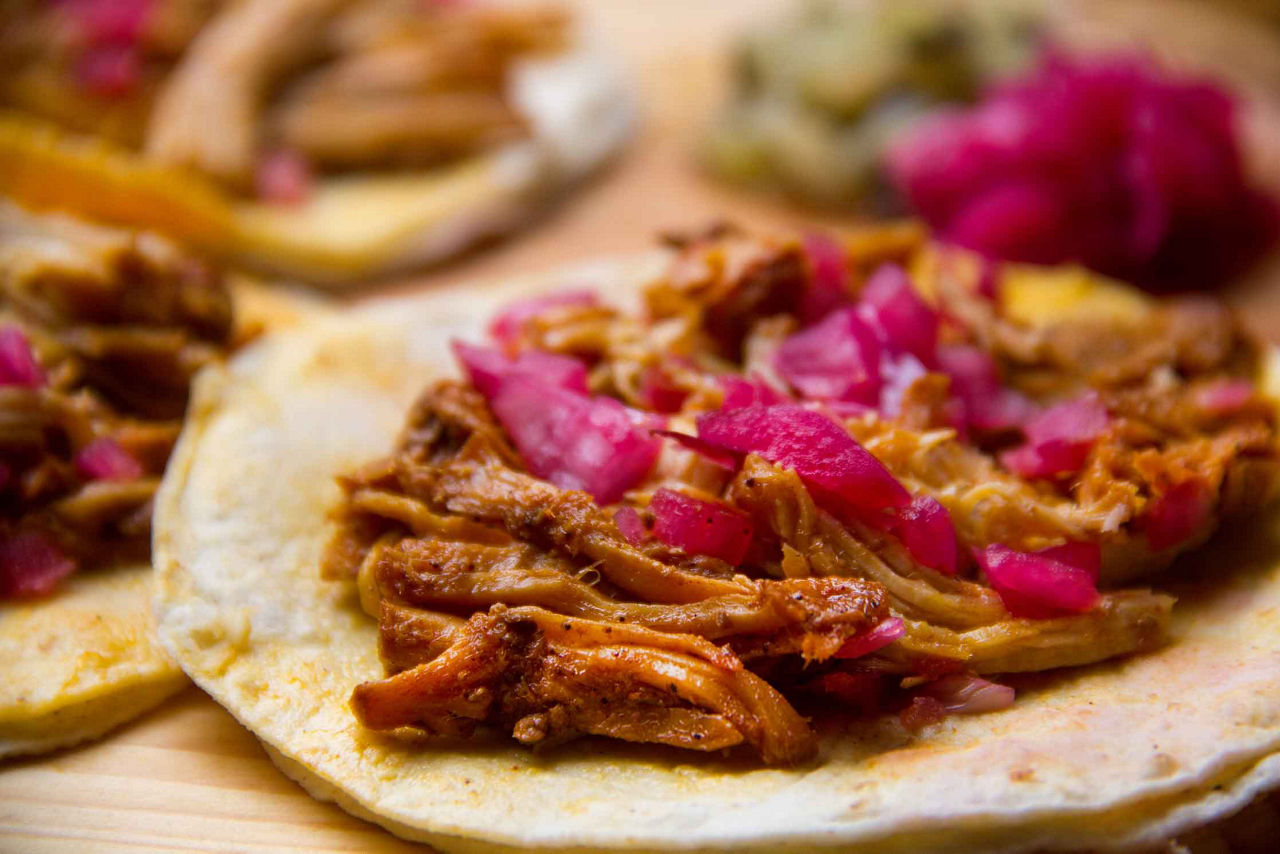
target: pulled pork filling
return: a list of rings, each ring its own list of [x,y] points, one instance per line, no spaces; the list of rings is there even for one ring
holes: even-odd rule
[[[558,9],[432,5],[413,0],[344,0],[69,0],[63,3],[11,2],[0,4],[0,102],[78,130],[105,135],[164,163],[194,169],[240,192],[254,191],[272,201],[297,201],[310,173],[412,167],[453,159],[527,134],[526,124],[508,98],[507,77],[517,61],[562,50],[567,43],[567,16]]]
[[[0,206],[0,599],[46,595],[80,566],[98,566],[125,559],[145,559],[149,553],[151,500],[180,429],[194,372],[224,354],[231,334],[231,304],[223,282],[212,270],[153,236],[90,226],[60,217],[33,216],[7,205]]]
[[[1085,301],[1044,323],[1017,315],[1029,278],[1047,300],[1055,271],[986,267],[975,258],[931,245],[909,224],[828,239],[764,240],[724,228],[679,240],[668,273],[646,289],[641,313],[624,313],[585,293],[562,293],[513,306],[493,321],[491,346],[454,344],[467,380],[436,383],[418,401],[393,454],[339,479],[346,496],[322,571],[355,584],[363,608],[378,621],[386,678],[356,687],[352,707],[365,726],[457,737],[490,726],[532,746],[589,734],[707,751],[744,744],[771,765],[804,762],[817,750],[807,711],[896,712],[915,730],[948,714],[997,710],[1013,701],[1013,690],[984,677],[1092,663],[1163,643],[1174,599],[1164,594],[1114,585],[1158,570],[1209,536],[1221,519],[1269,500],[1278,478],[1273,409],[1257,388],[1261,354],[1227,313],[1208,303],[1160,303],[1100,282],[1103,311]]]

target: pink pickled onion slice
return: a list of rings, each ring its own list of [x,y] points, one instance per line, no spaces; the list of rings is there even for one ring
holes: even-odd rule
[[[950,376],[952,393],[964,405],[964,419],[968,426],[981,430],[1003,430],[1018,426],[1035,413],[1036,407],[1030,400],[1001,384],[995,359],[979,348],[963,345],[940,347],[937,353],[942,371]]]
[[[653,533],[660,541],[691,554],[700,554],[718,558],[734,566],[741,564],[750,545],[754,531],[752,523],[746,514],[723,503],[705,501],[665,488],[660,488],[653,495],[649,507],[654,516]]]
[[[780,466],[794,470],[806,483],[852,507],[873,511],[908,506],[912,497],[883,465],[851,437],[845,429],[824,415],[793,404],[780,404],[706,413],[698,417],[697,424],[700,438],[717,447],[742,454],[755,453]]]
[[[927,374],[928,370],[920,360],[910,353],[905,353],[900,355],[884,359],[881,365],[883,383],[880,393],[879,410],[882,415],[890,418],[897,417],[900,413],[906,393],[915,382]]]
[[[1091,449],[1097,440],[1108,428],[1110,421],[1108,414],[1096,393],[1090,392],[1072,400],[1057,404],[1027,419],[1022,428],[1028,440],[1025,444],[1000,455],[1001,462],[1011,470],[1026,477],[1045,478],[1078,471],[1084,464]]]
[[[653,430],[654,435],[660,436],[671,439],[683,447],[700,455],[709,461],[730,471],[735,471],[741,463],[742,455],[726,451],[699,438],[675,431],[665,430]]]
[[[488,329],[490,336],[497,342],[508,347],[518,340],[527,322],[545,312],[556,307],[581,306],[586,307],[599,305],[599,300],[595,293],[588,290],[568,290],[535,298],[514,302],[501,311],[491,322]]]
[[[803,246],[810,272],[808,286],[800,301],[799,314],[802,323],[807,325],[818,321],[835,310],[850,302],[847,286],[849,275],[848,263],[845,251],[835,240],[822,233],[812,232],[804,235]]]
[[[1043,549],[1037,552],[1040,556],[1084,570],[1095,583],[1099,580],[1101,568],[1101,549],[1096,543],[1078,542],[1069,542],[1060,545]]]
[[[1000,710],[1010,707],[1015,699],[1015,692],[1012,687],[994,683],[971,674],[952,674],[931,682],[922,687],[921,693],[939,700],[949,713],[974,714]]]
[[[586,395],[588,391],[586,366],[575,358],[534,350],[523,351],[513,358],[509,358],[496,349],[476,346],[455,340],[451,346],[466,371],[471,382],[487,399],[493,397],[505,380],[513,377],[555,386]]]
[[[1105,432],[1109,424],[1109,415],[1096,393],[1090,392],[1051,407],[1024,422],[1024,432],[1030,442],[1039,443],[1058,440],[1072,442],[1093,442]]]
[[[892,352],[910,354],[926,365],[934,365],[936,358],[939,318],[937,312],[922,299],[901,267],[895,264],[884,264],[869,278],[862,291],[859,314],[881,332],[885,343]]]
[[[1252,183],[1243,161],[1235,104],[1227,92],[1210,83],[1173,77],[1142,57],[1121,56],[1080,58],[1048,54],[1040,67],[1022,80],[993,89],[973,109],[942,112],[919,123],[897,141],[887,160],[892,182],[941,238],[997,258],[1044,263],[1079,262],[1102,272],[1153,287],[1203,287],[1227,280],[1257,258],[1277,239],[1277,204]]]
[[[75,468],[80,475],[89,480],[125,481],[137,479],[143,475],[142,465],[115,441],[108,437],[100,437],[93,440],[79,450],[74,459]]]
[[[86,42],[93,45],[112,44],[135,44],[141,37],[154,0],[64,0],[63,7],[71,17]]]
[[[136,91],[142,80],[142,69],[140,57],[133,47],[110,44],[87,49],[76,61],[75,70],[76,83],[84,92],[99,98],[109,99],[126,97]]]
[[[850,401],[826,400],[828,401],[807,401],[801,404],[806,408],[820,413],[838,422],[844,419],[859,418],[867,414],[877,412],[876,408],[863,404]]]
[[[1097,605],[1099,597],[1092,568],[1100,564],[1100,558],[1088,558],[1086,565],[1066,562],[1068,555],[1062,551],[1036,552],[1019,552],[998,543],[976,552],[975,556],[992,586],[1000,596],[1006,608],[1016,617],[1045,618],[1088,611]],[[1083,551],[1070,554],[1078,560]],[[1089,544],[1092,550],[1098,550],[1097,544]]]
[[[489,404],[531,472],[563,489],[588,491],[600,504],[614,503],[648,473],[660,452],[660,441],[636,423],[630,411],[618,401],[605,396],[589,397],[583,393],[516,375],[501,382]]]
[[[668,374],[660,366],[652,365],[646,368],[642,374],[639,394],[644,406],[648,409],[663,413],[678,413],[688,395],[688,391],[674,384]]]
[[[57,587],[60,581],[75,572],[76,564],[44,535],[36,532],[22,532],[0,541],[0,598],[24,598],[48,595]]]
[[[12,325],[0,326],[0,386],[17,386],[36,388],[43,386],[47,381],[45,373],[36,359],[34,352],[26,335],[19,327]]]
[[[958,567],[958,544],[956,532],[948,511],[933,497],[921,494],[915,497],[908,506],[898,512],[897,519],[892,528],[913,558],[919,563],[949,576],[954,576]]]
[[[1178,483],[1153,501],[1148,508],[1144,518],[1144,528],[1149,545],[1154,552],[1182,545],[1202,530],[1209,521],[1213,503],[1209,488],[1202,481],[1193,479]]]
[[[850,659],[862,657],[878,650],[901,638],[905,633],[905,624],[901,618],[893,617],[881,622],[872,628],[849,638],[832,656],[839,659]]]
[[[259,160],[255,174],[255,187],[257,196],[266,202],[282,205],[296,205],[305,201],[312,192],[314,181],[311,169],[306,159],[296,152],[280,149],[266,154]]]
[[[847,308],[833,312],[820,322],[788,337],[780,346],[775,355],[775,364],[782,377],[798,392],[809,398],[850,400],[870,405],[878,403],[880,384],[880,346],[872,329],[858,317],[855,309]]]
[[[615,523],[623,536],[631,545],[637,546],[643,543],[648,537],[648,533],[642,520],[638,513],[634,508],[624,505],[616,510],[614,514]]]
[[[719,377],[719,382],[725,393],[721,409],[735,409],[750,406],[764,406],[788,402],[787,398],[758,377],[748,379],[736,375],[729,374]]]
[[[1197,405],[1206,412],[1216,415],[1229,415],[1241,410],[1253,399],[1255,392],[1255,385],[1248,380],[1236,379],[1220,379],[1200,387],[1194,392],[1194,399]]]

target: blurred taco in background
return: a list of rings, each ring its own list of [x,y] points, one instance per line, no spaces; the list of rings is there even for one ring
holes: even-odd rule
[[[0,756],[41,752],[96,736],[163,700],[186,683],[181,672],[155,641],[149,612],[151,511],[155,491],[182,423],[193,376],[203,367],[223,359],[239,337],[302,314],[277,295],[260,300],[249,284],[231,287],[215,269],[154,234],[94,226],[62,216],[39,216],[0,202],[0,660]]]
[[[585,45],[566,11],[550,6],[422,3],[417,0],[259,0],[238,3],[183,0],[70,0],[64,3],[6,2],[0,24],[0,192],[32,207],[63,209],[117,224],[157,229],[204,251],[266,271],[337,286],[437,260],[515,224],[536,206],[598,165],[621,145],[632,124],[632,107],[618,71]]]
[[[1280,778],[1280,641],[1273,620],[1280,584],[1271,502],[1280,478],[1274,359],[1222,307],[1203,301],[1162,301],[1080,270],[998,265],[928,241],[922,228],[907,223],[830,238],[763,238],[726,228],[671,240],[671,250],[497,286],[391,301],[268,337],[197,382],[195,406],[158,496],[156,542],[159,635],[190,676],[262,740],[276,764],[314,795],[447,852],[546,846],[571,850],[1073,850],[1153,844],[1236,809]],[[1236,548],[1217,540],[1197,573],[1186,560],[1220,527],[1233,525]],[[547,292],[555,283],[591,283],[593,291]]]

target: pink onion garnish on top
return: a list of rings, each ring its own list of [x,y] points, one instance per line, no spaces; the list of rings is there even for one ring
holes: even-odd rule
[[[788,402],[788,398],[780,392],[771,387],[763,378],[756,376],[749,379],[730,374],[719,376],[718,381],[724,391],[724,397],[721,409],[735,409],[750,406],[765,406]]]
[[[648,532],[643,521],[636,510],[632,507],[625,505],[618,508],[614,514],[614,521],[623,537],[633,546],[641,545],[648,538]]]
[[[77,452],[74,459],[75,468],[80,475],[89,480],[126,481],[137,479],[143,475],[143,469],[139,461],[130,454],[115,441],[108,437],[99,437],[88,443]]]
[[[878,404],[881,381],[880,370],[881,348],[875,333],[852,307],[835,311],[818,323],[789,336],[779,347],[775,355],[775,365],[780,375],[800,394],[808,398],[848,400],[871,405]]]
[[[521,376],[505,378],[489,400],[490,406],[532,473],[563,489],[587,491],[601,504],[615,503],[647,474],[659,455],[660,443],[618,400],[603,396],[591,397],[582,393]]]
[[[599,299],[594,292],[587,290],[567,290],[535,298],[515,302],[510,304],[494,317],[489,326],[488,332],[495,341],[505,346],[510,346],[518,340],[528,322],[543,313],[558,307],[587,307],[599,305]]]
[[[1045,618],[1085,612],[1095,607],[1100,598],[1096,585],[1097,569],[1100,565],[1100,548],[1095,544],[1076,544],[1068,551],[1060,547],[1037,552],[1020,552],[998,543],[974,553],[992,586],[1000,596],[1006,608],[1016,617]]]
[[[125,97],[136,91],[142,80],[141,60],[136,50],[131,47],[115,45],[105,45],[89,48],[76,60],[75,77],[77,84],[84,92],[99,98],[108,99]]]
[[[1190,479],[1174,485],[1150,503],[1143,519],[1143,525],[1149,545],[1154,552],[1182,545],[1204,529],[1211,517],[1213,497],[1208,486],[1200,480]]]
[[[850,276],[845,250],[833,239],[819,232],[812,232],[804,235],[803,246],[810,272],[808,286],[800,301],[799,314],[801,322],[807,325],[818,321],[835,310],[849,303],[848,283]]]
[[[1019,426],[1037,411],[1035,404],[1019,393],[1002,385],[995,360],[986,352],[976,347],[964,345],[953,345],[939,348],[937,354],[942,371],[950,377],[952,394],[963,404],[965,426],[985,431],[1004,430]]]
[[[21,532],[0,541],[0,598],[27,598],[43,596],[52,593],[61,581],[75,571],[77,564],[67,556],[46,536],[37,532]]]
[[[910,505],[911,496],[883,465],[851,437],[845,429],[824,415],[792,403],[705,413],[697,418],[699,437],[714,446],[741,454],[756,453],[779,466],[794,470],[804,482],[815,490],[818,502],[873,512]]]
[[[517,378],[551,385],[583,394],[588,393],[586,366],[580,361],[571,357],[534,350],[522,351],[514,357],[509,357],[494,348],[480,347],[455,340],[450,346],[466,371],[472,384],[488,399],[495,395],[503,382],[510,378]]]
[[[1219,379],[1197,388],[1193,395],[1193,399],[1202,410],[1211,414],[1220,416],[1233,414],[1243,409],[1253,400],[1256,390],[1254,384],[1247,380],[1239,379]]]
[[[314,178],[310,165],[302,155],[294,151],[280,149],[264,154],[258,162],[254,178],[257,197],[266,202],[287,206],[299,204],[307,200],[314,188]]]
[[[933,497],[921,494],[915,497],[908,506],[898,511],[896,520],[891,524],[891,529],[899,538],[914,560],[947,576],[954,576],[958,567],[958,541],[954,526],[947,510]]]
[[[891,151],[887,164],[894,184],[941,237],[996,258],[1050,264],[1077,261],[1099,271],[1152,287],[1205,287],[1225,280],[1256,260],[1277,237],[1277,206],[1246,176],[1236,131],[1237,109],[1229,94],[1209,82],[1173,77],[1141,57],[1071,58],[1050,55],[1040,68],[1019,82],[994,89],[973,109],[943,112],[913,128]]]
[[[850,638],[832,656],[839,659],[850,659],[862,657],[878,650],[901,638],[905,633],[905,624],[900,617],[892,617],[882,621],[875,626]]]
[[[675,384],[669,375],[660,365],[649,365],[642,374],[639,394],[643,405],[650,410],[662,413],[672,413],[679,412],[688,396],[688,391]]]
[[[881,365],[881,374],[883,382],[880,392],[879,412],[886,417],[891,418],[897,417],[901,412],[903,401],[907,392],[914,383],[928,373],[928,369],[913,354],[905,353],[900,355],[883,359]]]
[[[31,388],[41,387],[47,383],[46,374],[36,359],[34,352],[26,335],[20,328],[14,325],[0,326],[0,386],[19,386]]]
[[[1015,698],[1015,690],[1011,687],[994,683],[971,674],[953,674],[928,683],[921,688],[921,693],[939,700],[949,713],[974,714],[1001,710],[1011,706]]]
[[[653,534],[662,542],[691,554],[699,554],[714,557],[736,566],[742,562],[750,545],[754,531],[752,523],[745,513],[721,502],[706,501],[666,488],[659,488],[653,496],[648,507],[654,516]]]
[[[727,451],[700,438],[675,431],[667,430],[653,430],[654,435],[671,439],[683,447],[698,454],[709,461],[729,471],[736,471],[742,461],[742,454]]]
[[[901,267],[895,264],[883,264],[867,281],[860,295],[859,315],[881,334],[883,341],[891,352],[911,355],[926,365],[933,365],[935,361],[939,323],[938,313],[922,299]]]
[[[112,44],[135,44],[142,35],[154,0],[63,0],[62,7],[74,22],[85,42],[93,45]]]
[[[1090,392],[1072,400],[1055,405],[1027,419],[1023,426],[1027,442],[1000,455],[1001,462],[1012,471],[1029,478],[1048,478],[1078,471],[1082,468],[1092,447],[1108,428],[1110,421],[1108,414],[1096,393]]]

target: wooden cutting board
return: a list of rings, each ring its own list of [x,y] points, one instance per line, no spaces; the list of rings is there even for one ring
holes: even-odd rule
[[[202,693],[192,687],[163,707],[92,745],[0,767],[0,852],[165,851],[240,852],[420,852],[424,847],[405,843],[331,805],[316,802],[274,769],[255,739]],[[616,45],[637,74],[643,106],[643,129],[621,160],[527,232],[433,274],[385,286],[384,292],[460,287],[487,279],[574,262],[585,257],[643,250],[658,231],[698,227],[725,216],[750,227],[773,228],[841,224],[837,219],[820,217],[710,183],[699,174],[688,152],[721,92],[723,52],[716,50],[745,25],[787,7],[783,0],[577,0],[606,44]],[[1176,17],[1182,36],[1190,29],[1210,65],[1230,56],[1232,69],[1264,97],[1268,85],[1280,86],[1280,53],[1258,25],[1197,26],[1195,18]],[[1280,301],[1273,298],[1280,271],[1274,267],[1229,294],[1261,332],[1280,342]],[[1267,131],[1280,126],[1264,115],[1258,135],[1265,171],[1280,176],[1280,134]],[[1130,14],[1129,22],[1102,29],[1113,35],[1137,24],[1170,19],[1166,3],[1161,15]]]

